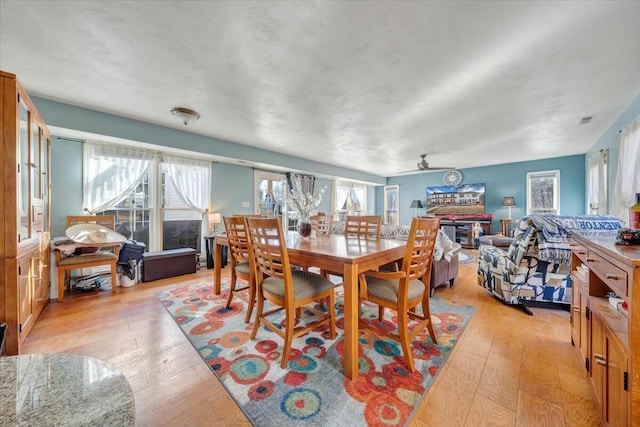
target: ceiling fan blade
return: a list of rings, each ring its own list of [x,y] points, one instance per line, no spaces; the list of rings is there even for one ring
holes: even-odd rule
[[[454,167],[431,167],[427,170],[434,171],[451,170],[457,169]]]
[[[412,174],[420,173],[424,173],[437,172],[445,169],[434,168],[430,168],[428,169],[416,169],[404,171],[397,172],[397,174],[405,174],[414,173]]]

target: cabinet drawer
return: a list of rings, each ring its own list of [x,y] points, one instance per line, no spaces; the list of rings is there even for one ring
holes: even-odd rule
[[[588,249],[580,245],[571,242],[570,247],[575,256],[580,259],[581,262],[586,264],[588,256]]]
[[[621,297],[626,299],[628,295],[628,277],[626,272],[607,261],[591,251],[587,260],[590,270],[600,277],[609,288]]]

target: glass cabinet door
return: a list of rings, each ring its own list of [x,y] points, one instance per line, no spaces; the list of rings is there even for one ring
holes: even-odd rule
[[[29,199],[30,192],[29,185],[29,175],[31,169],[29,163],[29,113],[24,105],[20,102],[20,123],[18,147],[18,173],[17,182],[18,188],[16,193],[18,210],[18,237],[18,242],[29,238],[29,210],[30,212]]]
[[[50,139],[44,137],[43,134],[42,143],[42,150],[41,156],[42,160],[41,165],[42,171],[40,176],[42,189],[43,208],[43,229],[45,232],[49,230],[49,161]]]
[[[41,184],[41,137],[42,133],[40,127],[33,119],[31,122],[31,134],[30,149],[31,171],[30,175],[31,181],[32,191],[31,195],[33,199],[42,199]]]

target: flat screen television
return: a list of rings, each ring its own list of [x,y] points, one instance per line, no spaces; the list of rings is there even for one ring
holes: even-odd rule
[[[426,188],[426,213],[438,216],[449,215],[471,215],[485,213],[485,184],[464,184],[459,186],[435,186]]]

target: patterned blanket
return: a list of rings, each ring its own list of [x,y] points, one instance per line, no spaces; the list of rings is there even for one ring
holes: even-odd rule
[[[571,232],[580,230],[582,234],[597,236],[607,233],[616,233],[623,225],[617,217],[607,215],[603,216],[595,215],[569,216],[543,215],[533,214],[522,219],[515,235],[516,237],[524,232],[530,226],[535,228],[537,235],[537,243],[540,260],[563,265],[570,265],[571,253],[569,243]]]

